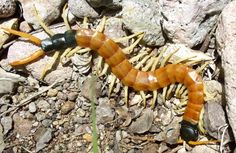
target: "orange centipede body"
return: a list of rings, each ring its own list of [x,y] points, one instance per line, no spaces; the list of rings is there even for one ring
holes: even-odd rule
[[[181,126],[180,133],[183,140],[188,141],[196,140],[198,137],[198,132],[197,125],[199,120],[200,112],[203,106],[204,102],[203,82],[201,77],[196,71],[185,65],[181,64],[169,64],[162,68],[157,69],[153,71],[146,72],[135,69],[132,65],[128,60],[120,47],[112,40],[108,38],[102,33],[94,31],[87,29],[80,29],[76,31],[72,30],[67,31],[63,34],[57,34],[49,38],[40,41],[32,35],[30,38],[31,41],[35,40],[35,41],[40,43],[41,49],[36,53],[31,56],[21,60],[10,63],[13,66],[25,65],[35,60],[49,51],[70,47],[73,47],[78,45],[82,47],[88,47],[92,49],[105,59],[106,62],[110,67],[114,75],[125,85],[133,88],[139,91],[151,91],[156,90],[177,82],[182,83],[187,87],[188,91],[188,101],[186,109],[183,116],[183,121],[181,122]],[[16,35],[29,38],[29,34],[28,34],[10,29],[3,29],[7,31]]]

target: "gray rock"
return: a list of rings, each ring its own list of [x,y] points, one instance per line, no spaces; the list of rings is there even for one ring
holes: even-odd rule
[[[48,25],[58,18],[61,14],[60,13],[61,8],[65,3],[67,1],[63,0],[54,0],[50,1],[44,0],[18,0],[21,2],[23,10],[23,16],[26,21],[31,24],[32,24],[35,29],[38,29],[40,26],[36,16],[36,11],[37,11],[40,16],[45,24]],[[36,7],[36,10],[35,9]]]
[[[45,127],[49,127],[52,123],[52,120],[48,119],[44,119],[42,122],[42,123]]]
[[[3,94],[12,92],[16,84],[21,81],[25,81],[25,78],[24,78],[19,75],[7,72],[0,68],[0,94]]]
[[[15,12],[16,8],[16,4],[14,0],[0,0],[0,18],[4,18],[12,16]]]
[[[144,108],[143,112],[139,118],[138,118],[133,122],[131,124],[128,129],[133,133],[143,133],[149,130],[151,127],[154,117],[154,115],[153,110],[152,110],[149,108],[145,109]],[[140,126],[141,125],[143,126]]]
[[[47,129],[43,128],[40,129],[36,132],[37,134],[36,138],[37,136],[36,142],[37,140],[36,145],[36,152],[37,152],[44,148],[44,146],[45,148],[47,144],[52,138],[52,130],[48,128]]]
[[[3,152],[4,149],[6,145],[5,146],[4,139],[3,129],[0,123],[0,152]]]
[[[122,5],[123,7],[121,14],[122,12],[122,18],[124,23],[126,27],[132,31],[133,33],[140,32],[145,32],[145,34],[143,40],[147,45],[156,46],[160,46],[164,45],[165,40],[162,34],[162,29],[160,23],[161,20],[160,7],[158,3],[154,1],[138,0],[124,0]]]
[[[36,109],[36,104],[33,102],[31,102],[28,107],[29,107],[29,112],[34,113],[36,112],[37,108]]]
[[[236,61],[235,63],[236,55],[235,49],[236,47],[236,43],[235,41],[236,37],[235,35],[236,31],[236,27],[235,23],[236,19],[236,15],[234,12],[236,5],[236,1],[232,2],[226,6],[222,12],[218,27],[216,31],[216,40],[218,44],[218,52],[222,55],[221,60],[222,58],[222,65],[224,72],[224,79],[225,83],[224,85],[225,93],[226,105],[227,103],[226,110],[229,122],[232,128],[234,135],[235,139],[236,137],[236,97],[235,99],[236,91]]]
[[[191,153],[218,153],[219,151],[218,152],[219,148],[218,150],[218,145],[211,145],[211,147],[210,147],[206,145],[198,145],[200,146],[196,146],[192,149]]]
[[[11,117],[9,116],[5,116],[7,117],[2,117],[1,119],[1,123],[3,127],[4,131],[3,135],[4,133],[4,135],[8,133],[8,131],[12,129],[12,125],[13,121]]]
[[[46,118],[46,114],[43,112],[39,112],[35,114],[35,116],[37,120],[37,121],[41,121],[45,119]]]
[[[211,102],[208,103],[206,103],[204,107],[205,108],[204,115],[204,119],[203,117],[204,122],[204,126],[208,134],[215,138],[216,139],[220,139],[219,134],[220,134],[220,136],[222,135],[222,131],[225,129],[223,128],[220,129],[220,133],[219,132],[219,128],[227,124],[226,119],[226,115],[221,105],[217,103]],[[229,142],[234,140],[232,140],[233,138],[232,133],[230,133],[229,128],[228,128],[225,133],[224,138],[224,142]],[[217,111],[217,116],[216,114]]]
[[[103,6],[110,8],[114,8],[113,9],[121,7],[121,4],[122,0],[87,0],[88,3],[95,8]]]
[[[125,31],[123,29],[123,23],[121,18],[111,17],[106,20],[106,21],[104,33],[107,36],[112,39],[115,39],[125,37],[126,35]],[[124,45],[128,45],[128,41],[122,41],[124,42],[119,42],[122,43]]]
[[[73,101],[75,101],[78,96],[78,92],[70,92],[68,95],[68,100]]]
[[[164,0],[161,4],[161,10],[163,17],[163,28],[168,38],[172,41],[176,43],[181,43],[185,44],[189,47],[192,47],[202,43],[206,36],[216,23],[219,15],[221,11],[224,7],[230,0],[220,0],[202,1],[198,0],[186,1],[174,1]]]
[[[207,103],[213,103],[211,102],[216,103],[214,102],[221,104],[221,106],[223,102],[222,93],[223,95],[222,91],[223,93],[222,89],[222,87],[223,89],[222,84],[215,80],[212,80],[208,81],[204,81],[204,88],[206,89],[207,93],[206,100],[207,98]],[[208,96],[210,97],[207,97]]]
[[[39,100],[37,103],[37,107],[43,111],[47,111],[50,107],[50,104],[45,100]]]
[[[99,14],[88,4],[86,0],[69,0],[68,2],[68,6],[71,13],[75,16],[79,18],[88,17],[94,18],[99,16]]]
[[[98,124],[103,123],[109,122],[113,120],[115,115],[114,109],[112,109],[108,102],[109,101],[108,98],[101,99],[100,97],[99,102],[99,104],[96,109],[97,118],[97,122]]]

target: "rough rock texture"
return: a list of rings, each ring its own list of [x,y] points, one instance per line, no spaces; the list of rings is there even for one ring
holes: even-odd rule
[[[8,55],[7,56],[7,60],[10,62],[24,58],[30,55],[39,49],[41,49],[39,47],[34,45],[30,42],[22,41],[16,41],[14,44],[9,47]],[[67,66],[63,67],[60,63],[56,68],[56,70],[54,70],[46,75],[45,80],[46,82],[51,83],[55,81],[56,79],[61,78],[61,79],[65,78],[70,78],[72,73],[72,68],[69,66]],[[39,60],[32,63],[26,66],[26,70],[32,74],[36,79],[39,79],[41,75],[46,64],[52,59],[52,55],[47,55],[42,58],[39,59]],[[65,31],[66,30],[65,27],[59,27],[55,27],[55,28],[51,30],[55,33],[61,33]],[[41,39],[48,37],[45,33],[46,32],[39,32],[41,33],[37,33],[33,36],[35,36]]]
[[[176,43],[183,43],[191,47],[195,46],[202,43],[208,33],[213,27],[217,20],[219,14],[224,7],[230,0],[210,0],[204,1],[198,0],[184,1],[180,1],[174,0],[176,1],[163,0],[160,5],[161,5],[161,10],[163,17],[163,28],[167,36],[171,40]]]
[[[224,86],[226,102],[227,103],[227,107],[226,107],[228,119],[234,133],[234,136],[236,139],[236,96],[235,98],[236,92],[236,49],[235,51],[236,45],[236,34],[235,36],[236,30],[236,15],[235,13],[236,1],[233,1],[225,7],[222,13],[216,33],[216,38],[218,45],[218,51],[222,56],[222,65],[224,74],[225,86]]]
[[[145,32],[145,34],[143,40],[147,45],[156,46],[160,46],[164,44],[165,40],[162,34],[162,29],[160,23],[161,15],[159,12],[160,7],[159,7],[158,3],[153,1],[139,0],[124,0],[122,5],[123,7],[122,11],[122,15],[123,21],[126,27],[132,31],[133,33],[140,32]]]
[[[119,8],[121,6],[120,2],[121,4],[122,0],[87,0],[88,3],[95,8],[103,6],[110,8]]]
[[[99,14],[85,1],[87,0],[69,0],[68,2],[68,6],[71,13],[75,16],[79,18],[88,17],[94,18],[99,16]]]
[[[15,12],[16,8],[16,4],[14,0],[0,0],[0,18],[4,18],[12,16]]]
[[[23,16],[24,18],[28,23],[32,24],[35,29],[39,28],[40,26],[38,21],[37,20],[36,15],[37,11],[44,23],[48,25],[58,18],[61,14],[61,7],[65,4],[65,0],[53,0],[49,1],[45,0],[18,0],[21,2],[23,9]]]

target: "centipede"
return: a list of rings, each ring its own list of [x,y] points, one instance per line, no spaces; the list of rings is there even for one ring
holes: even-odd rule
[[[199,133],[198,126],[199,118],[201,110],[204,104],[204,100],[203,81],[201,76],[193,69],[183,64],[169,64],[164,67],[157,69],[153,71],[141,71],[133,67],[119,45],[102,33],[88,29],[70,30],[60,34],[56,34],[51,37],[41,40],[38,38],[26,33],[11,29],[3,28],[6,32],[23,37],[28,39],[35,44],[41,47],[40,49],[28,57],[20,60],[11,62],[10,65],[14,67],[26,65],[33,62],[43,56],[49,52],[56,50],[60,50],[65,49],[69,47],[74,47],[79,46],[92,49],[105,59],[105,61],[110,67],[113,74],[125,85],[131,87],[135,90],[140,91],[152,91],[160,89],[169,85],[173,83],[180,83],[184,84],[187,88],[188,92],[188,101],[187,106],[183,115],[183,119],[181,123],[180,135],[183,140],[187,142],[192,141],[197,141]]]

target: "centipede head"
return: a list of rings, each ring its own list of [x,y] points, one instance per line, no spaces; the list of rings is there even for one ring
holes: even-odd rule
[[[198,138],[198,130],[197,125],[194,125],[187,121],[182,120],[184,121],[181,122],[181,126],[180,133],[182,139],[187,142],[192,141],[196,141]]]

